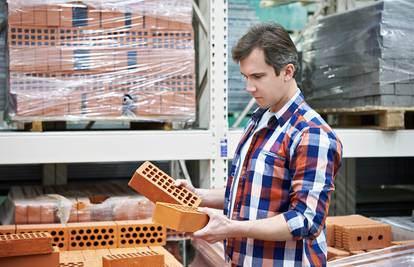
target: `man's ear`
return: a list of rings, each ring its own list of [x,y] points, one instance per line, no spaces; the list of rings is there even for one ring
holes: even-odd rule
[[[284,67],[283,75],[284,73],[284,81],[286,82],[290,81],[293,77],[295,73],[296,70],[294,65],[290,63],[288,64]]]

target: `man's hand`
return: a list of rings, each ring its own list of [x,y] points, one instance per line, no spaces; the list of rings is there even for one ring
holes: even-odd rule
[[[237,230],[235,227],[236,222],[229,219],[224,215],[223,215],[221,210],[217,210],[208,208],[198,208],[198,211],[205,213],[209,216],[209,221],[207,225],[202,229],[193,233],[193,237],[196,238],[202,239],[210,243],[214,243],[225,239],[229,237],[232,237]]]

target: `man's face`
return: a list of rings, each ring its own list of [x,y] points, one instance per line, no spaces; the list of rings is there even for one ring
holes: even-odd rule
[[[262,108],[267,108],[271,107],[272,111],[278,111],[288,99],[288,90],[289,88],[287,84],[284,80],[284,67],[281,71],[279,76],[277,77],[273,67],[265,62],[265,56],[263,50],[255,48],[248,56],[240,61],[240,71],[246,80],[246,89],[255,99],[258,105]]]

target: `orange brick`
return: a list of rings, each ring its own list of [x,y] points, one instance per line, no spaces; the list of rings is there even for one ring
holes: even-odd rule
[[[166,226],[168,228],[183,232],[194,232],[203,228],[207,224],[209,219],[207,214],[202,213],[197,211],[197,208],[180,205],[158,202],[157,201],[153,217],[153,221]]]
[[[21,9],[21,25],[28,26],[33,26],[34,24],[34,20],[35,16],[34,15],[34,11],[33,7],[28,6]]]
[[[154,267],[164,267],[165,265],[164,255],[158,253],[158,252],[147,250],[148,251],[132,253],[124,254],[119,254],[103,256],[102,260],[103,264],[103,267],[131,266]]]
[[[327,259],[330,260],[336,257],[343,257],[350,256],[350,252],[336,248],[328,246],[328,252]]]
[[[31,255],[15,257],[6,257],[0,258],[0,266],[15,267],[59,267],[59,251],[55,248],[52,253],[49,254]]]
[[[31,224],[32,223],[40,223],[41,221],[41,207],[39,204],[33,203],[35,204],[29,204],[27,207],[27,223]]]
[[[99,30],[101,26],[101,11],[93,9],[88,9],[88,20],[87,27],[85,28],[92,30]]]
[[[135,220],[130,221],[116,221],[117,226],[118,238],[118,242],[117,247],[121,248],[126,247],[135,247],[158,246],[166,244],[166,228],[162,225],[155,223],[151,223],[145,220]]]
[[[8,14],[8,24],[11,25],[15,26],[19,26],[21,25],[21,21],[22,17],[21,14],[23,13],[19,10],[10,10]]]
[[[26,224],[27,222],[27,205],[19,203],[16,203],[15,206],[15,219],[14,217],[15,224]]]
[[[16,225],[0,225],[0,235],[11,234],[15,234],[16,232]]]
[[[101,22],[102,28],[117,29],[123,29],[125,26],[125,14],[120,12],[106,11],[102,11],[101,14]]]
[[[147,161],[138,168],[129,182],[128,185],[136,191],[143,195],[155,203],[156,202],[163,202],[179,204],[195,207],[198,207],[202,199],[186,188],[174,186],[174,180],[164,172],[151,163]]]
[[[47,20],[47,6],[41,5],[37,5],[35,6],[34,7],[34,25],[37,26],[46,27],[48,23]]]
[[[52,253],[52,236],[48,233],[43,232],[41,233],[13,234],[9,235],[0,235],[0,257],[21,256],[26,255],[43,254]]]
[[[348,226],[337,226],[341,229],[342,235],[342,244],[345,249],[349,251],[362,250],[375,249],[384,248],[390,246],[391,238],[391,225],[382,224],[378,223],[377,225],[370,225]]]
[[[91,203],[89,199],[90,198],[83,197],[79,197],[81,198],[77,198],[77,208],[78,222],[86,222],[91,221]]]
[[[55,221],[55,214],[57,209],[56,204],[52,203],[42,203],[41,206],[41,223],[54,223]]]
[[[56,5],[47,5],[47,25],[50,26],[54,26],[59,27],[60,25],[60,10],[61,10],[60,6]]]
[[[72,27],[73,23],[72,9],[72,5],[70,4],[66,5],[62,5],[60,8],[60,27]]]
[[[108,248],[115,248],[117,245],[117,225],[113,222],[91,222],[87,223],[71,223],[67,224],[69,231],[69,250],[83,250],[87,249]]]
[[[52,245],[55,247],[59,248],[59,250],[63,251],[68,249],[68,239],[69,241],[68,229],[66,225],[62,224],[32,224],[30,225],[17,225],[16,232],[19,233],[48,232],[52,237]]]

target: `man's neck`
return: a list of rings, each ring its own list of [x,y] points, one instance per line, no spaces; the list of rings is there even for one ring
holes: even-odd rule
[[[270,107],[269,110],[276,113],[295,95],[297,88],[297,84],[295,80],[296,79],[292,79],[288,86],[289,86],[289,88],[285,96],[277,103],[273,106]]]

